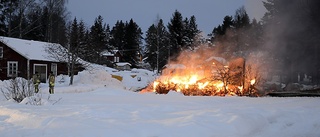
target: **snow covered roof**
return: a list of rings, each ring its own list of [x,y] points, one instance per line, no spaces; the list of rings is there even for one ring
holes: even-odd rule
[[[213,56],[209,58],[204,61],[208,61],[206,62],[210,61],[215,60],[223,64],[224,65],[228,64],[228,61],[225,61],[227,60],[221,57],[217,57]]]
[[[101,54],[101,55],[106,56],[113,56],[120,50],[114,50],[108,51],[110,50],[104,50],[106,51],[102,51]]]
[[[127,62],[119,62],[115,64],[118,66],[123,66],[127,65],[131,66],[131,64]]]
[[[30,60],[35,60],[48,61],[59,62],[55,59],[51,58],[49,58],[49,54],[45,51],[47,45],[48,46],[51,44],[62,46],[60,44],[44,42],[39,41],[27,40],[15,38],[6,37],[0,36],[0,41],[2,42],[15,51],[20,54],[24,57]]]
[[[168,64],[164,66],[165,68],[174,69],[186,69],[186,66],[182,64]]]
[[[101,54],[104,56],[114,56],[114,54],[107,50],[104,51],[103,50]]]

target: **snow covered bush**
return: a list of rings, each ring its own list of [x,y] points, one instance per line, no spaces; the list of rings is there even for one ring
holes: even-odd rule
[[[32,82],[23,78],[17,77],[18,78],[13,78],[9,80],[3,81],[1,89],[1,91],[6,99],[8,100],[12,99],[19,103],[20,102],[25,98],[28,97],[33,96],[33,87]]]

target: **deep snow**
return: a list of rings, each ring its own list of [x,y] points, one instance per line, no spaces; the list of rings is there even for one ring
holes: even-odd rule
[[[48,88],[46,83],[41,84],[41,93],[35,96],[35,98],[41,98],[41,105],[29,105],[30,99],[26,99],[22,102],[18,104],[11,100],[7,101],[0,93],[0,137],[33,137],[37,136],[52,137],[86,137],[90,136],[135,137],[269,137],[273,136],[282,137],[320,137],[320,99],[311,97],[300,97],[286,98],[264,97],[255,98],[245,97],[212,97],[184,96],[174,91],[170,91],[168,95],[160,95],[152,93],[143,93],[133,92],[138,89],[142,88],[155,78],[154,74],[145,70],[134,69],[133,71],[126,71],[118,72],[112,69],[101,68],[94,70],[81,72],[75,78],[74,85],[68,87],[68,78],[64,76],[65,83],[59,83],[63,76],[58,76],[56,80],[55,95],[48,95]],[[111,77],[111,74],[116,75],[123,76],[123,81],[121,82]],[[3,87],[5,82],[0,82],[0,86]],[[137,81],[139,76],[142,81]]]

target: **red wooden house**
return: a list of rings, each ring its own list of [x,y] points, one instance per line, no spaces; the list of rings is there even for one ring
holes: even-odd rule
[[[103,51],[101,54],[104,58],[112,62],[113,63],[121,62],[122,58],[122,55],[120,51],[118,50],[110,50],[112,51],[105,50],[107,51]]]
[[[51,70],[55,75],[63,74],[67,74],[67,66],[65,62],[60,62],[54,59],[49,57],[49,55],[46,51],[46,46],[54,45],[61,46],[60,44],[51,43],[36,41],[5,37],[0,37],[0,80],[5,80],[9,79],[13,77],[22,77],[28,79],[30,79],[35,72],[39,73],[41,78],[41,82],[46,82],[48,75]]]

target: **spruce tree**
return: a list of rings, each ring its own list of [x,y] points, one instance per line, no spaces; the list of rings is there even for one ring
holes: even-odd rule
[[[185,30],[188,32],[186,36],[188,39],[188,40],[187,44],[190,49],[195,49],[193,48],[198,45],[195,44],[199,43],[198,41],[200,40],[198,39],[197,38],[201,31],[198,28],[198,26],[196,22],[196,18],[195,16],[191,16],[190,21],[189,19],[188,24],[185,25],[186,30],[185,28]]]
[[[125,37],[124,35],[125,42],[123,54],[124,60],[132,64],[132,66],[136,66],[141,56],[140,44],[142,44],[142,32],[140,27],[131,19],[129,22],[130,23],[126,23],[125,32]]]
[[[234,17],[234,25],[236,29],[245,28],[246,30],[245,26],[246,27],[248,28],[250,24],[250,20],[249,16],[246,11],[244,6],[240,7],[240,8],[236,10]]]
[[[125,38],[125,24],[121,21],[117,21],[115,25],[110,32],[110,43],[111,47],[113,47],[118,50],[122,53],[124,52],[122,52],[124,49],[125,41],[124,36]]]
[[[111,51],[109,50],[113,50],[116,48],[114,47],[110,44],[111,36],[111,32],[109,24],[107,24],[105,32],[106,34],[106,36],[107,50]]]
[[[150,64],[152,69],[155,70],[157,66],[157,56],[158,52],[159,52],[157,47],[158,45],[158,38],[157,29],[155,25],[153,23],[148,29],[146,33],[146,37],[145,39],[146,45],[146,50],[145,57],[147,58],[146,61]]]
[[[157,28],[158,42],[157,40],[158,48],[158,66],[158,72],[168,63],[170,58],[169,54],[170,46],[169,34],[164,24],[162,19],[160,19],[156,27]]]
[[[103,23],[103,19],[102,16],[99,15],[95,20],[94,25],[91,26],[90,31],[90,40],[89,46],[90,44],[90,49],[87,49],[91,51],[90,53],[91,53],[89,57],[90,62],[101,64],[102,62],[101,56],[101,52],[108,49],[107,44],[106,38],[106,34],[105,30],[106,30],[105,26],[107,26]]]
[[[169,34],[170,40],[170,56],[174,57],[171,59],[175,59],[178,56],[181,51],[185,46],[186,45],[183,40],[184,38],[184,27],[183,18],[180,12],[176,10],[173,14],[173,16],[170,20],[167,27],[168,27]]]
[[[145,57],[147,57],[147,61],[151,66],[153,70],[157,69],[157,72],[159,72],[163,66],[167,64],[169,58],[168,53],[169,55],[169,43],[168,32],[165,27],[162,19],[159,19],[157,23],[151,25],[146,33],[146,39],[145,37],[146,45],[146,53]]]

